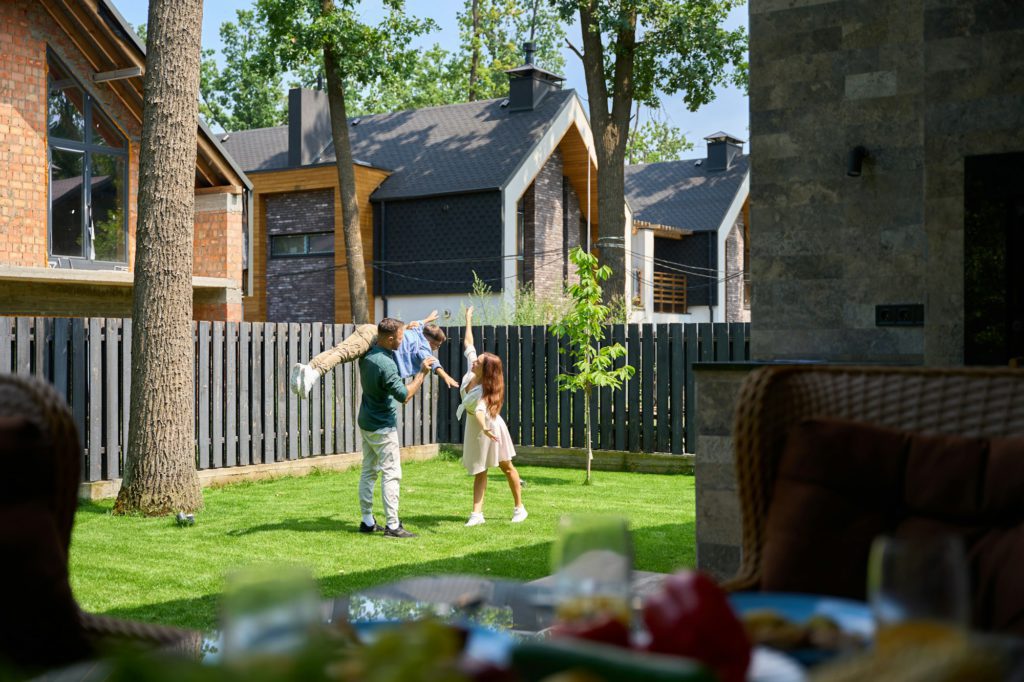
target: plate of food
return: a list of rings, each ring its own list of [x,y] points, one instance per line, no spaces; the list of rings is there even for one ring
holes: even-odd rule
[[[752,643],[783,651],[806,666],[814,665],[840,654],[862,651],[870,644],[874,633],[874,621],[868,604],[840,598],[805,594],[744,592],[730,595],[729,602],[743,623]]]

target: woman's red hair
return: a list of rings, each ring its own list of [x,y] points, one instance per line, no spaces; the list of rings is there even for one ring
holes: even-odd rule
[[[482,363],[482,378],[481,382],[483,397],[487,404],[488,412],[492,418],[498,415],[503,405],[505,391],[504,387],[503,366],[501,359],[492,353],[486,352],[479,356]]]

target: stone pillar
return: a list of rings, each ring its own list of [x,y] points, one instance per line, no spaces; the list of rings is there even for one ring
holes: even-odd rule
[[[214,293],[198,290],[194,292],[194,319],[240,321],[243,317],[241,300],[243,241],[242,224],[243,195],[233,193],[231,188],[215,188],[222,191],[200,194],[195,197],[193,276],[222,278],[234,281],[236,285]]]
[[[737,396],[741,385],[747,374],[758,365],[748,363],[699,363],[695,365],[695,398],[696,442],[693,449],[695,455],[696,533],[697,567],[720,581],[732,577],[740,567],[742,526],[733,455],[732,429]]]

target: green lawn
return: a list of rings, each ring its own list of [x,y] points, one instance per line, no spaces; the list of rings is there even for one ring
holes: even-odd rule
[[[324,596],[332,596],[409,576],[439,573],[465,573],[530,580],[549,574],[549,553],[559,515],[595,511],[626,516],[633,531],[637,569],[664,572],[695,565],[693,476],[594,472],[594,486],[582,486],[583,471],[533,467],[519,468],[527,484],[523,499],[531,515],[524,524],[509,524],[512,502],[504,477],[496,469],[491,475],[485,509],[487,524],[473,528],[463,528],[471,503],[471,479],[451,457],[404,464],[401,516],[404,524],[420,537],[406,540],[358,534],[357,470],[235,485],[204,490],[205,506],[194,527],[178,528],[171,518],[115,517],[109,513],[113,501],[83,504],[78,511],[71,550],[71,579],[76,598],[86,611],[195,628],[210,628],[216,621],[217,600],[226,572],[235,567],[264,562],[296,562],[310,567]],[[378,484],[375,512],[382,523]]]

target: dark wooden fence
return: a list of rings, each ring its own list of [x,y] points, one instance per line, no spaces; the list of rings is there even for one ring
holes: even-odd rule
[[[749,359],[749,323],[698,323],[694,324],[616,325],[606,329],[606,342],[624,344],[628,353],[617,365],[630,363],[637,371],[621,390],[599,389],[592,394],[591,404],[592,444],[595,449],[643,452],[683,453],[692,436],[693,420],[687,420],[687,396],[693,395],[693,363],[703,361],[745,361]],[[578,448],[586,445],[582,394],[557,391],[557,374],[571,371],[566,342],[550,334],[545,327],[473,327],[478,352],[491,351],[503,359],[506,372],[506,396],[503,414],[515,442],[527,446]],[[463,427],[454,419],[459,400],[457,391],[440,388],[437,435],[439,442],[462,443]],[[441,362],[452,376],[459,378],[467,369],[461,346],[464,328],[454,327],[446,329],[449,339],[439,352]]]
[[[196,461],[199,470],[269,463],[359,450],[360,446],[356,419],[360,397],[357,368],[351,364],[341,366],[315,387],[308,401],[301,401],[288,390],[288,371],[294,362],[305,361],[351,332],[352,325],[200,322],[193,324]],[[91,481],[121,477],[128,431],[132,328],[131,319],[0,318],[0,371],[43,377],[55,385],[70,405],[84,443],[84,480]],[[597,390],[591,402],[593,447],[604,450],[684,453],[693,421],[686,418],[687,396],[693,393],[693,363],[700,361],[742,361],[749,358],[749,324],[658,324],[609,326],[606,340],[627,346],[626,361],[637,370],[621,391]],[[477,350],[497,353],[505,362],[507,389],[503,413],[515,441],[523,446],[584,447],[583,395],[557,391],[557,375],[569,368],[565,342],[548,333],[545,327],[475,327]],[[399,426],[403,445],[462,442],[463,427],[455,418],[459,392],[429,380],[419,395],[401,410]],[[458,380],[467,369],[462,350],[463,328],[448,328],[449,341],[438,352],[444,368]]]
[[[308,401],[300,401],[288,389],[288,371],[294,362],[306,360],[351,332],[352,325],[199,322],[193,324],[195,356],[194,373],[196,460],[199,470],[284,461],[359,450],[356,419],[360,395],[355,366],[342,365],[314,388]],[[123,467],[129,415],[132,320],[128,319],[0,318],[0,371],[42,377],[54,384],[69,402],[84,445],[83,479],[89,481],[119,478]],[[430,382],[399,414],[403,446],[435,442],[435,386]]]

